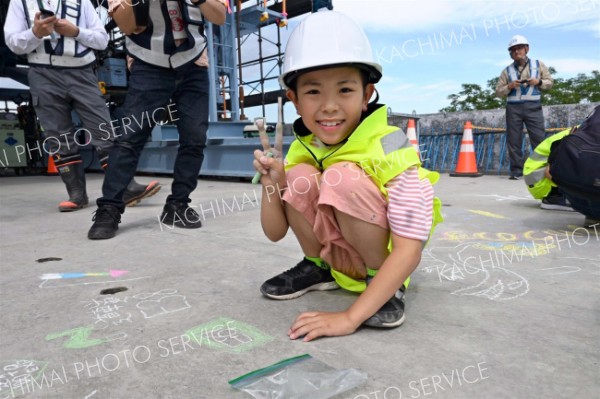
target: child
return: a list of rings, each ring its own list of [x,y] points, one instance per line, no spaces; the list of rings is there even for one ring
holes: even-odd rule
[[[374,327],[397,327],[404,322],[404,291],[410,275],[419,263],[422,250],[435,223],[440,221],[439,200],[434,199],[432,187],[439,175],[421,168],[418,155],[402,131],[387,124],[387,108],[369,101],[381,76],[381,66],[373,60],[370,45],[360,26],[342,14],[331,11],[320,11],[308,17],[293,31],[288,42],[281,81],[301,118],[294,122],[295,138],[283,163],[278,149],[255,150],[254,168],[261,173],[262,188],[261,223],[266,236],[274,242],[282,239],[290,226],[306,256],[296,266],[266,281],[261,288],[262,294],[273,299],[293,299],[313,290],[332,290],[341,287],[361,294],[350,308],[342,312],[306,312],[298,316],[287,333],[292,340],[304,336],[304,342],[320,337],[352,334],[361,324]]]

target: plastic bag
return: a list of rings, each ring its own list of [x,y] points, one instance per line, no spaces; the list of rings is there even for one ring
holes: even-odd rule
[[[228,383],[234,388],[246,392],[256,399],[326,399],[354,388],[366,382],[367,378],[367,373],[354,369],[336,369],[306,354],[284,360],[264,368],[256,370],[232,380]]]

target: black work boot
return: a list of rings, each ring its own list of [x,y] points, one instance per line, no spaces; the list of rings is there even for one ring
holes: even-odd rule
[[[86,192],[85,172],[84,170],[83,163],[81,161],[63,165],[57,165],[57,169],[67,189],[69,200],[59,203],[59,212],[68,212],[77,210],[82,208],[88,204],[88,198]]]
[[[170,201],[165,204],[163,211],[160,217],[160,222],[168,226],[192,229],[202,227],[201,216],[191,207],[186,202],[180,201]]]
[[[152,181],[147,185],[140,184],[135,181],[135,178],[133,178],[127,187],[123,195],[123,201],[127,207],[132,207],[136,205],[144,198],[150,197],[157,193],[161,188],[160,184],[157,180]]]
[[[121,220],[120,210],[117,207],[109,205],[103,205],[98,207],[92,220],[94,222],[88,233],[88,238],[93,240],[98,239],[108,239],[114,237],[118,229],[118,225]]]

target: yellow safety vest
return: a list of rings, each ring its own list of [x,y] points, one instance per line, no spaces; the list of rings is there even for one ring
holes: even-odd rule
[[[360,167],[370,176],[384,196],[388,199],[388,193],[385,186],[389,181],[403,172],[410,167],[417,166],[420,179],[427,178],[433,186],[439,179],[439,174],[422,168],[418,154],[402,130],[397,127],[387,125],[387,107],[380,105],[364,119],[346,141],[334,146],[316,146],[316,139],[312,133],[300,137],[295,131],[296,139],[292,143],[286,157],[286,171],[299,164],[309,164],[322,171],[339,162],[353,162]],[[334,277],[340,286],[350,291],[361,292],[366,288],[365,282],[353,279],[341,273],[331,269]],[[433,201],[433,221],[429,236],[433,233],[435,226],[443,221],[441,213],[441,201],[436,196]],[[392,249],[390,233],[389,251]],[[404,285],[408,285],[409,278]]]
[[[524,165],[524,180],[531,195],[537,199],[541,199],[547,196],[553,187],[557,187],[555,183],[549,179],[545,177],[545,171],[548,164],[548,158],[550,154],[551,147],[553,143],[563,138],[570,133],[571,129],[567,129],[548,137],[537,146],[527,159]]]

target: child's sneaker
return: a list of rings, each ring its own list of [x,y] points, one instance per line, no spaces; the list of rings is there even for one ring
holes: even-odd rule
[[[305,258],[296,265],[296,266],[266,281],[260,288],[262,294],[272,299],[278,299],[280,300],[297,298],[310,291],[319,290],[333,290],[339,288],[329,270],[319,267],[313,262]]]
[[[571,206],[569,202],[564,196],[560,195],[549,195],[542,199],[541,206],[540,204],[541,209],[551,210],[568,211],[572,212],[575,210]]]
[[[392,298],[385,303],[377,312],[363,323],[363,325],[381,328],[391,328],[400,326],[405,321],[404,306],[404,293],[405,289],[404,284],[395,294]],[[367,277],[367,285],[372,278],[373,277]]]

